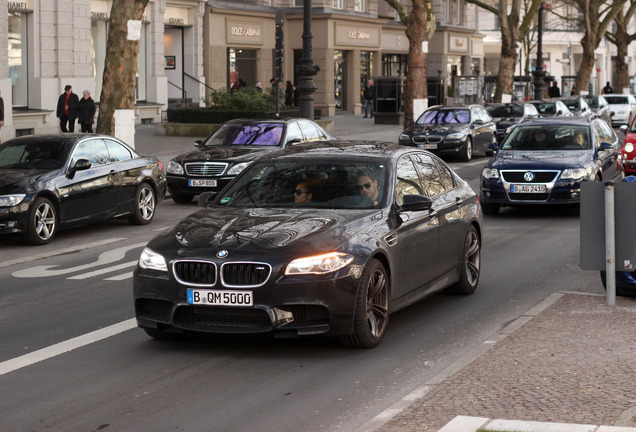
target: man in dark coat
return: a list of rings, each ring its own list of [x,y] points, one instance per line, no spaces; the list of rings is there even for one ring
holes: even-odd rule
[[[83,90],[83,98],[79,100],[78,109],[78,121],[81,127],[81,132],[93,133],[92,126],[94,122],[94,118],[96,111],[96,106],[94,100],[92,99],[88,90]]]
[[[375,88],[373,82],[373,80],[369,79],[363,93],[365,103],[364,106],[364,118],[368,117],[373,118],[374,114],[374,108]]]
[[[558,86],[556,81],[554,81],[552,85],[549,89],[548,93],[550,98],[560,97],[561,95],[560,90]]]
[[[74,128],[77,115],[79,100],[78,96],[72,92],[72,87],[69,85],[65,85],[65,92],[59,97],[58,101],[56,114],[60,121],[60,125],[62,132],[74,132]],[[68,123],[68,129],[66,128]]]

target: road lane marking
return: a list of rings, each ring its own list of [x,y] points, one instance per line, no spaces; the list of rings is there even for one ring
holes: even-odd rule
[[[42,349],[0,363],[0,376],[31,365],[71,351],[127,331],[137,327],[136,319],[134,318],[94,331]]]
[[[18,271],[13,273],[12,276],[19,278],[27,278],[46,277],[63,275],[71,273],[78,272],[91,268],[116,262],[124,259],[126,252],[137,247],[145,246],[148,243],[144,241],[136,244],[125,246],[105,252],[99,255],[97,261],[70,268],[62,269],[51,269],[55,267],[60,267],[57,265],[46,265],[33,267]]]
[[[104,280],[109,281],[119,281],[131,278],[133,277],[133,272],[130,272],[119,275],[104,279]]]
[[[81,280],[107,273],[112,272],[130,267],[136,265],[138,261],[136,260],[117,265],[109,267],[102,269],[74,276],[69,277],[66,279]]]
[[[71,253],[119,241],[126,240],[126,238],[113,238],[111,239],[103,240],[63,249],[59,249],[52,251],[15,259],[7,261],[0,262],[0,268],[6,267],[27,262],[29,262],[44,258]]]

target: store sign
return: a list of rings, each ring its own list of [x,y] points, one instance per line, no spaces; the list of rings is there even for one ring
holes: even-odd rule
[[[469,52],[469,41],[468,37],[463,36],[463,37],[449,35],[449,51],[458,52]]]
[[[380,28],[351,26],[350,24],[338,23],[336,25],[336,44],[341,45],[349,45],[371,47],[378,47],[380,43]]]
[[[91,15],[91,20],[108,20],[109,18],[110,7],[108,1],[98,0],[92,0],[90,5]]]
[[[26,12],[33,11],[33,6],[32,1],[16,2],[10,2],[12,1],[8,2],[8,11],[11,12]]]
[[[263,24],[259,22],[232,21],[228,19],[227,24],[227,33],[226,38],[228,43],[262,44]]]
[[[188,8],[184,8],[171,6],[166,6],[163,20],[165,25],[176,26],[190,26],[190,11]]]

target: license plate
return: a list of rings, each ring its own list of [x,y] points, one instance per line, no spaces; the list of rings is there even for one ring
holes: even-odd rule
[[[511,193],[545,193],[546,191],[546,186],[544,185],[518,185],[512,184],[510,190]]]
[[[431,150],[432,149],[437,149],[437,144],[418,144],[418,148]]]
[[[217,185],[217,180],[196,179],[190,179],[188,182],[189,186],[194,187],[216,187]]]
[[[253,297],[251,291],[237,291],[215,290],[187,289],[187,300],[188,304],[198,305],[225,306],[253,306]]]

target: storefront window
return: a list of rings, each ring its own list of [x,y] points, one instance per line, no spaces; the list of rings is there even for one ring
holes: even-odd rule
[[[407,66],[407,55],[397,54],[382,54],[382,76],[406,76]]]
[[[27,15],[21,13],[9,12],[8,21],[8,57],[9,75],[12,85],[12,93],[13,99],[11,104],[15,107],[28,107],[28,88],[27,37]]]
[[[228,48],[227,64],[228,74],[228,88],[232,88],[235,83],[240,86],[254,87],[257,81],[256,73],[257,61],[257,50],[246,49]]]
[[[344,98],[345,86],[345,56],[344,51],[336,50],[334,53],[334,100],[336,109],[345,109],[343,103],[346,99]]]
[[[364,103],[363,91],[364,91],[367,81],[373,77],[372,65],[373,53],[371,52],[362,51],[360,54],[361,58],[360,69],[360,99],[361,103]]]

